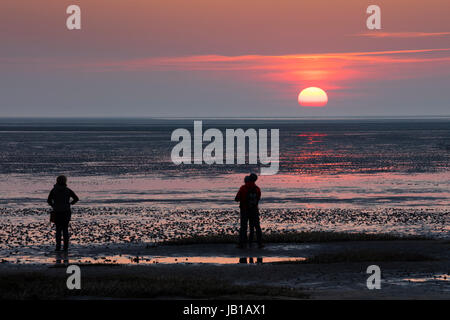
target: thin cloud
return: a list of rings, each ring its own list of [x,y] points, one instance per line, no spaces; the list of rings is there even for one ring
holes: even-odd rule
[[[277,86],[279,90],[297,91],[299,87],[312,86],[317,86],[329,91],[346,91],[362,82],[371,82],[408,79],[424,77],[432,77],[442,74],[448,75],[450,71],[450,48],[435,48],[430,49],[395,50],[306,54],[272,55],[245,55],[235,56],[213,55],[204,55],[169,57],[151,57],[135,59],[79,61],[45,60],[41,62],[34,60],[30,61],[31,65],[26,63],[26,59],[15,60],[14,66],[30,69],[36,69],[48,71],[49,68],[63,71],[76,70],[80,72],[131,72],[180,72],[185,74],[201,72],[209,77],[213,76],[228,77],[230,81],[257,82],[263,85]],[[11,62],[0,58],[0,66]]]
[[[148,69],[168,69],[200,71],[231,71],[254,70],[273,70],[289,68],[293,68],[305,62],[310,63],[316,61],[349,61],[353,63],[360,61],[371,63],[410,63],[436,61],[448,61],[450,48],[436,48],[432,49],[397,50],[385,51],[348,52],[336,53],[301,54],[279,55],[245,55],[235,56],[213,55],[182,56],[180,57],[154,57],[128,60],[108,61],[96,63],[92,65],[88,65],[89,68],[97,68],[103,71],[113,70],[134,71],[138,71]],[[432,56],[432,53],[442,55]],[[426,53],[427,55],[420,56],[422,53]]]
[[[361,33],[354,35],[355,36],[367,37],[376,38],[412,38],[433,37],[450,36],[450,32],[379,32],[373,31],[375,32]]]

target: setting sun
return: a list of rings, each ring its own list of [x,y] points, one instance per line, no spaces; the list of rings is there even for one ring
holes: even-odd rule
[[[310,87],[301,91],[298,97],[298,101],[301,106],[308,107],[322,107],[326,105],[328,101],[328,97],[326,92],[320,88],[314,87]]]

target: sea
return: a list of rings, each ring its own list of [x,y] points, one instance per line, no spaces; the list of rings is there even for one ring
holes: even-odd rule
[[[171,151],[178,142],[171,141],[172,132],[181,127],[193,132],[193,119],[0,119],[0,206],[10,208],[43,207],[57,175],[63,174],[68,177],[70,186],[79,196],[84,206],[131,206],[140,205],[172,208],[219,208],[228,209],[235,206],[234,197],[244,178],[250,172],[260,173],[259,165],[237,164],[185,164],[177,165],[172,162]],[[450,118],[433,119],[333,119],[329,120],[281,119],[203,119],[203,129],[216,128],[223,132],[227,129],[279,129],[279,171],[277,175],[260,176],[257,182],[262,191],[261,207],[272,208],[414,208],[450,209]]]
[[[49,207],[45,201],[59,174],[68,176],[68,185],[81,199],[73,208],[71,227],[71,243],[77,246],[109,246],[113,243],[150,243],[195,236],[225,234],[237,235],[239,227],[239,208],[234,198],[246,175],[260,172],[260,165],[239,164],[174,164],[170,155],[177,142],[170,139],[174,130],[182,128],[193,133],[194,119],[0,119],[0,254],[14,256],[27,248],[36,248],[29,255],[45,252],[54,244],[53,226],[49,222]],[[260,215],[263,234],[310,231],[377,233],[450,239],[450,118],[415,119],[213,119],[202,119],[203,131],[213,127],[225,133],[226,129],[279,129],[279,172],[274,175],[260,175],[256,183],[261,189]]]

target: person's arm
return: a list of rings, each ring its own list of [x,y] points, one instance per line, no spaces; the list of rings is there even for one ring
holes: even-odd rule
[[[47,202],[49,205],[53,207],[53,190],[51,190],[48,196]]]
[[[241,187],[236,195],[235,200],[237,202],[239,202],[241,198],[241,196],[242,189]]]
[[[70,192],[70,197],[73,199],[71,203],[69,204],[73,205],[76,204],[79,200],[78,196],[71,190],[69,188]]]
[[[261,191],[259,187],[257,189],[258,201],[260,201],[261,197]]]

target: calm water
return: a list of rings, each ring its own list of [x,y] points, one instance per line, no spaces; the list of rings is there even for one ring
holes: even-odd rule
[[[71,186],[82,199],[81,205],[94,206],[149,206],[175,208],[229,208],[235,206],[232,201],[245,173],[259,168],[246,165],[174,165],[169,157],[175,142],[170,141],[171,132],[178,127],[193,131],[193,120],[26,120],[2,119],[0,123],[0,206],[5,207],[44,207],[46,197],[56,175],[65,174],[69,177]],[[412,207],[448,209],[450,196],[450,119],[435,120],[203,120],[204,131],[210,127],[222,129],[229,128],[280,128],[280,171],[278,175],[261,177],[258,183],[263,189],[263,207],[268,208],[355,208]]]

